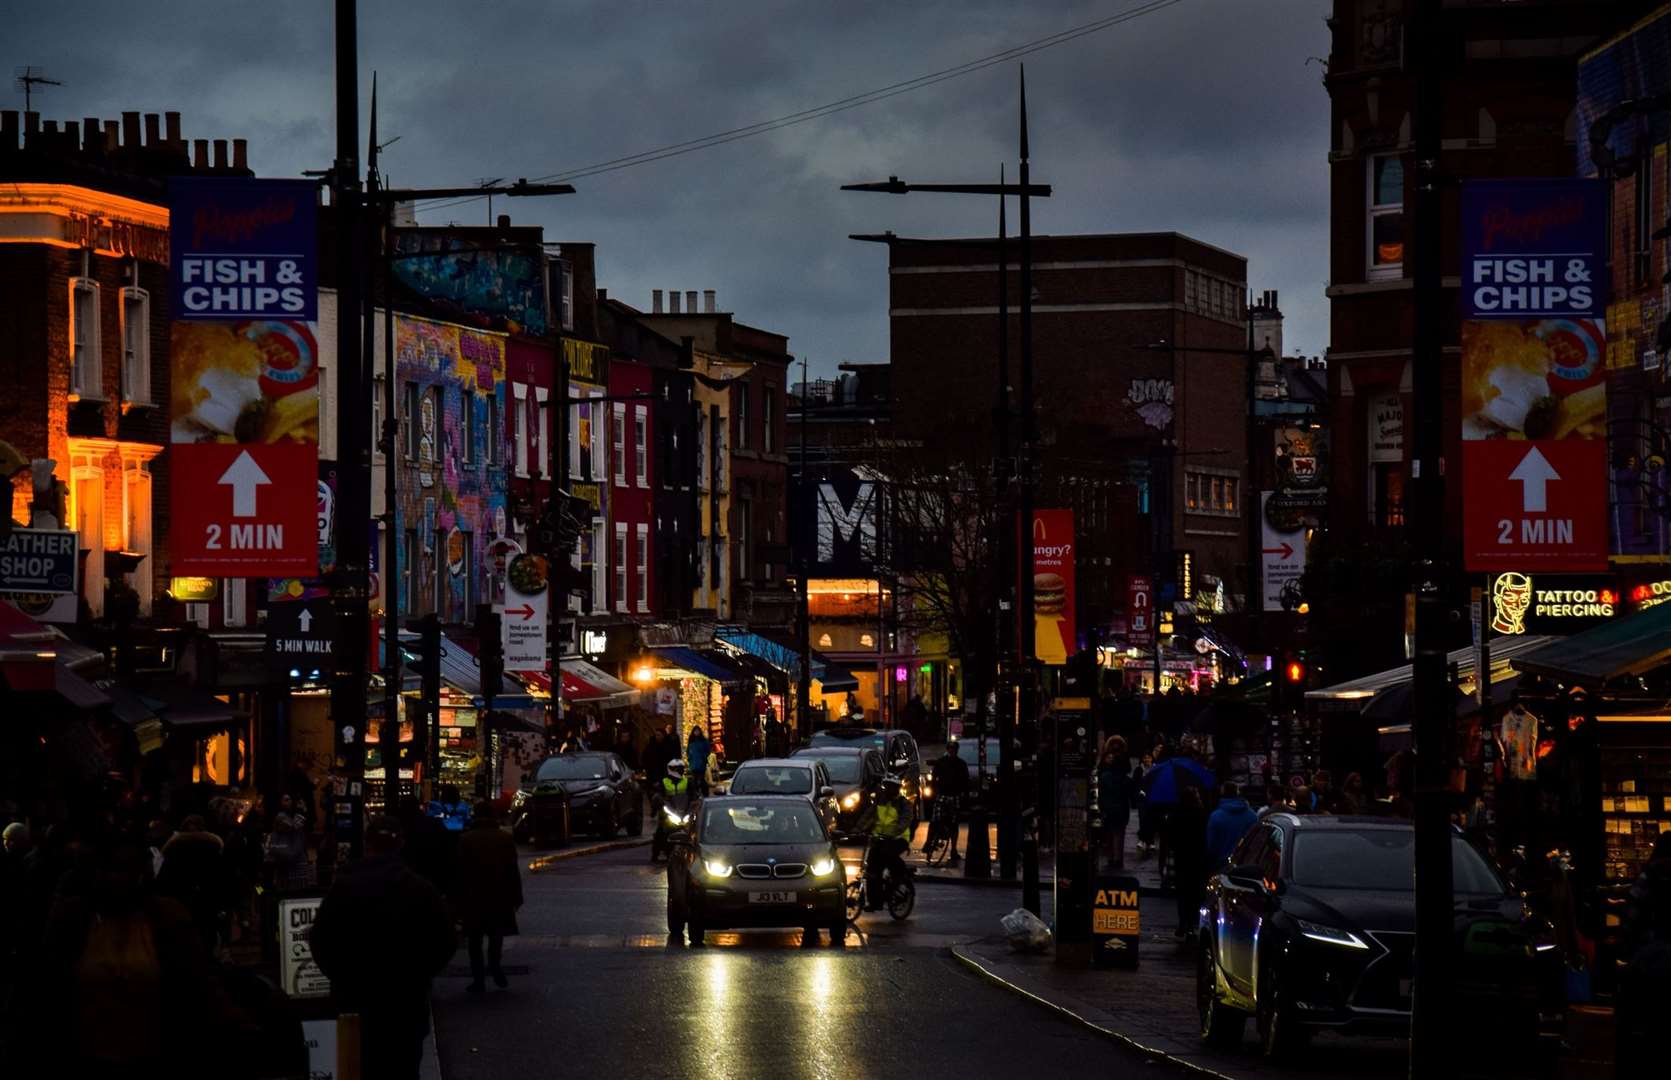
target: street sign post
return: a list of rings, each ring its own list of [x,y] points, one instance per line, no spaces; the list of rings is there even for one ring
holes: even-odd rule
[[[1151,579],[1146,575],[1128,575],[1127,612],[1128,640],[1134,644],[1147,641],[1153,634],[1155,629],[1154,614],[1154,599]]]
[[[17,528],[0,538],[0,591],[74,596],[77,592],[78,544],[76,531],[70,530],[29,529]]]
[[[282,676],[294,671],[301,677],[308,677],[317,681],[332,669],[332,654],[337,631],[335,612],[329,598],[270,603],[266,622],[268,664],[271,669]]]
[[[504,669],[513,672],[544,672],[546,668],[546,630],[549,590],[548,561],[545,556],[534,554],[518,554],[511,557],[507,570],[505,601],[500,622]]]

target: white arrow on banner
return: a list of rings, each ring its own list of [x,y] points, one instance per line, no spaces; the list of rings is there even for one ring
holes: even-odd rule
[[[1523,482],[1523,512],[1545,512],[1547,508],[1546,486],[1548,481],[1562,479],[1538,449],[1534,445],[1509,476],[1510,480]]]
[[[300,630],[304,635],[309,633],[311,624],[313,618],[310,611],[304,609],[299,616],[299,624]]]
[[[233,490],[233,517],[256,517],[257,509],[257,490],[259,486],[271,484],[270,479],[246,449],[232,463],[219,480],[218,484],[231,486]]]

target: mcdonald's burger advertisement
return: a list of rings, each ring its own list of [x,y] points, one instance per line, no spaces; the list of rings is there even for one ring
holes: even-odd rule
[[[1076,649],[1075,607],[1075,547],[1073,510],[1065,509],[1044,509],[1034,511],[1032,526],[1035,656],[1045,664],[1062,665]]]

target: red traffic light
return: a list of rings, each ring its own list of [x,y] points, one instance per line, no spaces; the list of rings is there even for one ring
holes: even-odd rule
[[[1292,683],[1299,683],[1304,681],[1306,674],[1306,666],[1298,661],[1294,661],[1287,664],[1286,669],[1286,676],[1288,681]]]

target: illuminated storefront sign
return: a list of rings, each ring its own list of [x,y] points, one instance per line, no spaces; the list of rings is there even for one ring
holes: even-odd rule
[[[0,194],[0,243],[35,243],[71,249],[90,249],[97,254],[121,258],[134,258],[166,266],[169,262],[169,217],[165,207],[73,185],[30,183],[8,184]]]
[[[1503,635],[1516,635],[1526,633],[1573,633],[1616,616],[1620,606],[1620,591],[1611,578],[1528,575],[1516,572],[1504,572],[1493,577],[1490,594],[1492,632]]]
[[[1644,610],[1671,601],[1671,580],[1659,580],[1633,586],[1629,591],[1629,598],[1636,610]]]

